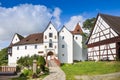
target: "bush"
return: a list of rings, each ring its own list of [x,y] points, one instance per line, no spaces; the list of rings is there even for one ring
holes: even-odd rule
[[[32,76],[33,73],[32,70],[28,69],[24,69],[21,75],[19,75],[25,77]]]
[[[43,72],[45,71],[45,67],[42,63],[40,66],[40,67]]]
[[[38,75],[41,71],[41,69],[39,68],[37,68],[36,72]]]
[[[44,58],[44,57],[38,55],[34,55],[30,57],[30,56],[21,57],[17,62],[17,64],[18,64],[25,67],[29,67],[33,65],[33,61],[34,59],[37,60],[37,64],[38,66],[43,65],[47,64],[46,63],[45,59]]]
[[[20,66],[16,66],[16,72],[20,72],[21,71],[21,67]]]
[[[20,77],[26,77],[23,72],[22,74],[21,72]]]

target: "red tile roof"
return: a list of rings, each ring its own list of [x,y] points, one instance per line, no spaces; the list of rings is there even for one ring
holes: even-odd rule
[[[70,32],[73,34],[82,34],[83,32],[79,24],[78,22],[74,30]]]
[[[19,42],[13,45],[19,45],[30,44],[43,43],[43,33],[35,33],[37,34],[32,34],[23,39]]]

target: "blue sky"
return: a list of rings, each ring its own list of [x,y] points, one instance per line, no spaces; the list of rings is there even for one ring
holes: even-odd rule
[[[98,12],[111,14],[118,15],[119,15],[120,11],[120,0],[108,0],[110,1],[106,0],[68,0],[70,1],[66,0],[0,0],[2,8],[3,7],[7,7],[7,8],[22,4],[27,4],[25,3],[30,4],[37,5],[41,4],[39,5],[44,5],[48,7],[49,8],[53,9],[54,7],[58,7],[62,10],[61,17],[65,22],[67,17],[67,21],[71,16],[82,14],[85,14],[85,17],[87,13],[88,17],[87,15],[88,19],[90,17],[95,17]]]
[[[67,28],[71,30],[73,29],[75,24],[79,22],[80,22],[81,27],[83,22],[83,21],[88,18],[97,17],[95,16],[99,13],[97,12],[108,14],[119,16],[120,16],[120,0],[0,0],[0,39],[0,49],[1,49],[9,45],[10,41],[11,41],[13,36],[16,32],[24,36],[28,35],[32,33],[38,32],[42,32],[42,30],[46,27],[42,27],[47,25],[47,24],[51,19],[52,16],[53,18],[53,20],[52,21],[55,26],[58,26],[55,28],[60,29],[63,25],[67,26]]]

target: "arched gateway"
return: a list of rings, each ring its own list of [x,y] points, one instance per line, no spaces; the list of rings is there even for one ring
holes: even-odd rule
[[[58,66],[60,66],[60,62],[56,56],[54,52],[50,51],[47,53],[46,60],[47,65],[46,63],[47,67],[50,63],[51,65],[51,62],[55,62]]]
[[[55,54],[51,51],[50,50],[47,54],[46,58],[47,60],[51,60],[55,58]]]

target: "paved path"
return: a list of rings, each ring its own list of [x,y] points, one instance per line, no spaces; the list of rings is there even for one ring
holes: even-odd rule
[[[48,76],[43,79],[44,80],[66,80],[66,78],[65,73],[61,70],[59,66],[57,66],[56,62],[55,64],[53,60],[52,60],[48,62],[50,63],[47,65],[49,65],[50,73]]]

